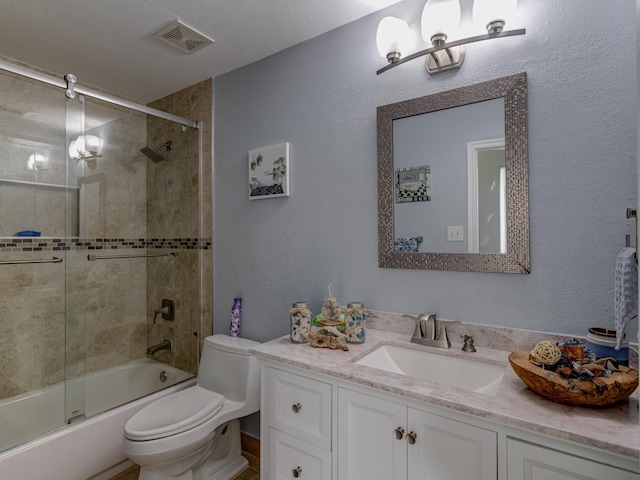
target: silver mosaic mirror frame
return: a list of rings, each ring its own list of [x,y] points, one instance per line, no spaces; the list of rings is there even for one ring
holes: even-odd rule
[[[378,173],[378,266],[383,268],[512,273],[530,274],[529,212],[528,187],[527,80],[526,72],[452,90],[383,106],[377,108]],[[498,98],[504,98],[505,142],[505,162],[507,182],[507,253],[395,253],[394,248],[394,199],[393,120],[428,113]]]

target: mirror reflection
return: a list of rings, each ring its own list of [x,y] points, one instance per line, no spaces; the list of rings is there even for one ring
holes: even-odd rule
[[[507,192],[504,176],[504,100],[501,98],[420,115],[393,120],[393,151],[396,195],[394,210],[395,245],[402,245],[406,239],[423,237],[417,251],[425,252],[468,253],[481,252],[506,253],[506,204],[500,200],[500,191]],[[428,170],[427,186],[410,176],[418,166],[426,166]],[[504,232],[505,243],[500,247],[501,232]],[[428,187],[430,195],[424,195]]]
[[[520,273],[530,273],[529,246],[527,126],[527,96],[526,73],[516,75],[436,94],[378,107],[379,266],[385,268],[399,268]]]

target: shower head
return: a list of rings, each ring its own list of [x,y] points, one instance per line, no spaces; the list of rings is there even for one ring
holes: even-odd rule
[[[148,146],[143,147],[140,151],[142,153],[146,156],[153,161],[157,163],[165,160],[164,156],[159,153],[160,148],[166,148],[169,152],[173,147],[173,141],[169,141],[152,149]]]

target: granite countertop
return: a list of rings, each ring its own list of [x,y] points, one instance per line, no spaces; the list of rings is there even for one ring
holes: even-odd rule
[[[508,363],[508,356],[510,352],[478,347],[475,353],[461,352],[461,344],[453,343],[450,350],[420,346],[410,343],[410,336],[387,331],[368,329],[365,344],[349,344],[349,351],[314,348],[307,344],[292,344],[288,335],[263,344],[251,350],[260,359],[269,360],[327,375],[427,403],[474,415],[509,426],[519,428],[602,449],[615,454],[637,458],[640,454],[640,438],[638,390],[628,399],[610,407],[601,408],[575,407],[554,403],[529,390],[514,372]],[[433,351],[461,357],[482,359],[489,362],[507,365],[506,372],[497,395],[489,396],[356,364],[354,362],[382,344],[388,344]]]

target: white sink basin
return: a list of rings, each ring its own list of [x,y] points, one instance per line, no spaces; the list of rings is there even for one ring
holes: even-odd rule
[[[472,359],[468,359],[392,345],[382,345],[355,362],[357,364],[371,367],[387,371],[459,388],[492,396],[496,396],[507,367]]]

